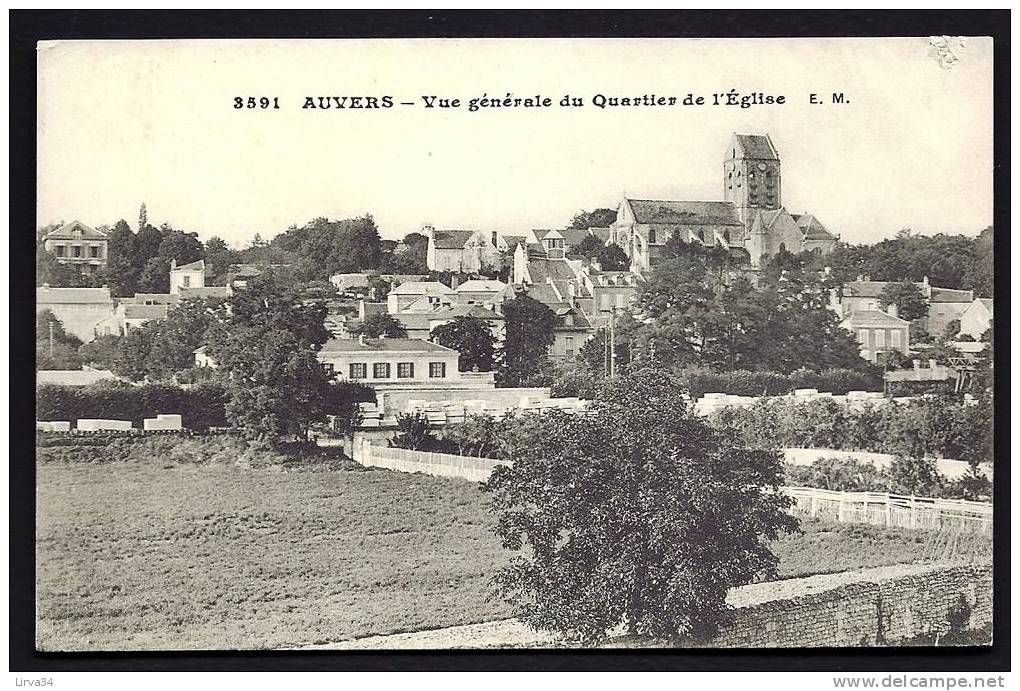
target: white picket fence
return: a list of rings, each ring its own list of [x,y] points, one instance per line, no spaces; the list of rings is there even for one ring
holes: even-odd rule
[[[993,506],[988,503],[920,497],[871,492],[842,492],[806,487],[784,487],[783,492],[797,500],[790,512],[803,517],[813,517],[847,523],[860,523],[921,530],[991,533]],[[511,463],[502,460],[393,448],[372,444],[367,438],[355,441],[353,459],[362,465],[404,472],[418,472],[436,476],[459,478],[479,482],[487,480],[496,465]]]
[[[955,530],[990,534],[992,527],[993,505],[989,503],[900,495],[888,493],[864,492],[844,492],[805,487],[785,487],[783,491],[798,501],[792,512],[797,515],[814,517],[849,523],[860,523],[912,529],[936,530]]]
[[[507,462],[494,459],[471,457],[387,447],[373,444],[366,438],[355,442],[352,456],[355,461],[366,466],[384,468],[404,472],[419,472],[435,476],[452,477],[481,482],[487,480],[495,466]]]

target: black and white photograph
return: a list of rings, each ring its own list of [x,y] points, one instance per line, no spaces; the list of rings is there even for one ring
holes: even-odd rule
[[[995,642],[993,528],[997,517],[996,408],[996,230],[995,168],[993,38],[949,34],[895,37],[722,37],[52,39],[36,44],[34,567],[34,650],[45,657],[105,653],[669,650],[986,649]]]

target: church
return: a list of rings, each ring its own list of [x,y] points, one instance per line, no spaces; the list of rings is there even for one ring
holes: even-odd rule
[[[792,214],[782,205],[782,185],[779,153],[768,135],[750,135],[734,134],[723,157],[723,201],[688,201],[636,199],[625,196],[617,209],[617,219],[610,229],[610,240],[622,247],[630,258],[631,270],[639,274],[647,272],[656,262],[669,237],[680,236],[684,241],[725,248],[737,259],[754,268],[759,268],[765,259],[783,250],[796,254],[806,250],[823,254],[832,252],[838,238],[827,230],[815,216],[808,214]]]

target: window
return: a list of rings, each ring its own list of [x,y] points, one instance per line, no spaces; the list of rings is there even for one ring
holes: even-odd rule
[[[332,377],[335,371],[334,363],[322,363],[323,370],[331,377]]]
[[[445,378],[446,374],[446,362],[429,362],[429,374],[430,378]]]
[[[565,337],[565,355],[568,357],[572,357],[574,354],[574,341],[573,337]]]
[[[57,245],[55,248],[57,257],[66,257],[66,246],[62,245]]]
[[[81,246],[76,245],[72,247],[72,256],[79,259],[82,255],[82,250]]]
[[[350,363],[349,368],[349,379],[365,379],[367,376],[367,365],[364,363]]]
[[[403,362],[397,364],[397,378],[413,378],[414,374],[414,362]]]
[[[874,346],[877,348],[885,348],[885,333],[886,333],[884,329],[880,329],[875,331],[875,341]]]
[[[868,329],[858,329],[858,341],[864,346],[868,345]]]
[[[899,329],[891,331],[891,346],[898,349],[902,347],[902,333]]]
[[[373,378],[378,379],[386,379],[390,378],[390,363],[373,363]]]
[[[184,288],[190,287],[190,276],[188,275],[184,275],[183,278],[183,287],[186,287]]]
[[[90,258],[100,258],[100,250],[99,246],[90,246]]]
[[[649,244],[656,244],[656,231],[654,228],[650,228],[648,232],[648,240]]]

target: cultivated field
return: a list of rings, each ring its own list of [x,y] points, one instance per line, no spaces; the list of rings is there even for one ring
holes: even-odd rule
[[[37,534],[38,648],[47,650],[214,649],[287,647],[487,621],[512,616],[508,605],[487,600],[489,578],[506,558],[491,530],[492,521],[475,483],[385,471],[246,468],[230,464],[160,463],[137,461],[99,464],[52,460],[38,464],[38,530]],[[805,535],[785,538],[773,545],[781,560],[782,578],[921,560],[931,534],[817,522],[804,524]]]

